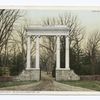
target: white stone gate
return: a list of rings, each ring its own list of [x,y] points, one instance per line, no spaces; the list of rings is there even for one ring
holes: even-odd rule
[[[56,42],[56,47],[57,45],[56,52],[56,80],[79,80],[79,76],[74,73],[73,70],[70,70],[69,63],[69,37],[68,28],[66,26],[62,25],[57,25],[53,26],[36,26],[30,27],[26,29],[27,33],[27,64],[26,68],[18,77],[18,79],[23,80],[35,80],[39,81],[40,79],[40,71],[39,56],[39,37],[42,36],[55,36],[57,37]],[[36,63],[35,68],[31,68],[31,57],[30,59],[31,55],[30,53],[31,51],[30,38],[31,36],[35,36],[36,38]],[[60,38],[61,36],[65,36],[66,40],[65,38],[65,45],[66,43],[65,48],[65,68],[61,68],[60,63]]]

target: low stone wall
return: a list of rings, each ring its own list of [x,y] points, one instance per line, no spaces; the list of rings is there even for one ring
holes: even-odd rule
[[[76,74],[75,74],[73,70],[68,70],[64,68],[59,68],[61,69],[56,69],[56,80],[58,81],[65,80],[63,81],[70,80],[80,80],[80,77]]]
[[[0,76],[0,82],[6,82],[13,81],[13,76]]]
[[[15,78],[16,81],[20,81],[33,80],[39,81],[40,79],[40,69],[32,68],[31,69],[27,69],[22,72],[21,74],[16,77]]]
[[[95,81],[96,80],[100,81],[100,75],[81,75],[80,78],[82,80],[92,81],[93,79]]]

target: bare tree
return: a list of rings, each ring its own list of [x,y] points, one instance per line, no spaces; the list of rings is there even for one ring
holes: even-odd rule
[[[5,60],[5,65],[7,62],[7,58],[8,52],[6,51],[8,51],[7,47],[8,43],[8,40],[10,36],[12,31],[13,31],[13,27],[15,22],[19,17],[18,12],[19,14],[19,10],[12,10],[8,9],[10,10],[5,9],[1,9],[0,12],[0,60],[1,58],[1,52],[4,46],[5,46],[5,55],[6,59]],[[1,61],[0,63],[1,65]]]
[[[77,62],[79,62],[81,50],[80,46],[81,48],[80,44],[81,46],[81,41],[83,40],[84,36],[84,29],[85,28],[81,27],[80,22],[79,22],[77,17],[72,15],[73,14],[68,13],[63,16],[61,16],[61,15],[56,18],[48,18],[45,20],[43,22],[44,25],[66,25],[68,27],[69,31],[70,44],[69,46],[75,50],[77,58]],[[57,39],[53,37],[51,38],[52,37],[47,37],[49,41],[49,45],[51,45],[51,47],[49,47],[49,49],[48,56],[52,55],[51,59],[51,61],[53,57],[54,58],[55,53],[54,49],[55,50],[54,48],[56,47],[55,45],[55,41]],[[65,38],[63,35],[61,38],[61,48],[63,54],[65,51]],[[62,59],[63,61],[65,60],[63,59]]]
[[[27,25],[24,25],[22,26],[18,29],[16,29],[19,39],[18,45],[20,46],[22,56],[23,60],[23,63],[22,61],[24,68],[25,66],[26,62],[25,64],[26,60],[26,44],[27,46],[26,37],[27,39],[25,28],[26,30]]]
[[[4,9],[0,11],[0,52],[2,48],[1,48],[5,43],[8,39],[13,29],[14,22],[18,19],[18,14],[19,10],[6,10]]]
[[[48,57],[47,57],[48,59],[47,62],[48,60],[47,65],[48,63],[47,68],[47,73],[50,73],[53,69],[55,66],[55,59],[56,45],[56,37],[51,37],[53,36],[49,37],[45,37],[48,39],[48,45],[40,45],[46,48],[47,49],[47,53]],[[43,21],[43,25],[54,25],[58,24],[58,22],[57,18],[47,18],[47,19]],[[45,42],[44,41],[44,43],[45,43]]]
[[[97,62],[98,53],[100,50],[100,32],[96,31],[94,32],[90,35],[89,36],[88,40],[87,41],[86,49],[86,53],[88,56],[91,63],[91,68],[92,66],[91,70],[92,68],[92,74],[95,74],[95,69]]]
[[[60,23],[58,24],[65,25],[68,27],[69,31],[69,37],[70,45],[69,43],[70,48],[74,49],[74,50],[76,53],[76,59],[77,63],[81,62],[79,61],[80,57],[79,59],[81,51],[81,43],[84,37],[85,31],[84,33],[84,28],[83,28],[78,20],[77,16],[73,16],[73,15],[69,13],[70,14],[66,14],[63,16],[59,16],[58,22]],[[61,37],[61,42],[62,46],[61,44],[63,50],[65,49],[65,37],[63,37],[65,36]],[[65,51],[61,51],[63,52]]]
[[[56,38],[54,37],[45,37],[43,40],[43,44],[40,44],[43,51],[45,51],[45,54],[46,55],[48,55],[43,57],[47,57],[45,58],[43,58],[44,59],[46,59],[47,63],[46,61],[47,66],[46,64],[47,70],[47,74],[50,74],[52,72],[54,64],[55,64],[55,59],[56,45],[55,47],[56,41],[55,42]],[[42,56],[43,52],[41,55]],[[41,61],[42,59],[42,58],[41,57]],[[45,50],[45,49],[46,49],[47,50]]]
[[[27,54],[27,33],[26,33],[26,30],[29,25],[28,23],[24,23],[23,25],[20,25],[21,26],[16,29],[16,36],[15,36],[15,34],[14,35],[12,34],[12,41],[17,45],[17,48],[18,48],[18,52],[20,52],[22,54],[23,62],[22,63],[23,63],[24,67],[26,66],[26,54]],[[35,46],[34,45],[35,44],[34,41],[35,41],[35,36],[31,36],[31,59],[33,59],[33,57],[35,53]],[[33,61],[33,60],[30,60]],[[16,38],[16,37],[18,37]]]

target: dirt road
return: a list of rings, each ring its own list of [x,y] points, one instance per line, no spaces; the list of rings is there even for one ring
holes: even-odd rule
[[[47,73],[42,72],[42,74],[41,81],[39,82],[33,83],[26,85],[13,86],[11,87],[0,88],[0,90],[8,90],[23,91],[92,91],[92,90],[79,87],[72,86],[64,84],[57,82],[51,77],[46,74]]]

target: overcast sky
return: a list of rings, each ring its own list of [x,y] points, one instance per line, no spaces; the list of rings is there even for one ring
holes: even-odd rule
[[[94,30],[100,30],[100,12],[98,11],[84,10],[56,10],[58,9],[54,10],[45,10],[41,9],[43,10],[39,10],[35,9],[37,10],[28,10],[24,11],[27,12],[25,14],[25,18],[28,20],[30,20],[31,24],[37,24],[41,23],[42,20],[48,17],[57,17],[58,15],[62,15],[66,13],[67,12],[71,12],[72,15],[76,15],[81,23],[81,25],[85,27],[87,32],[90,32]]]

